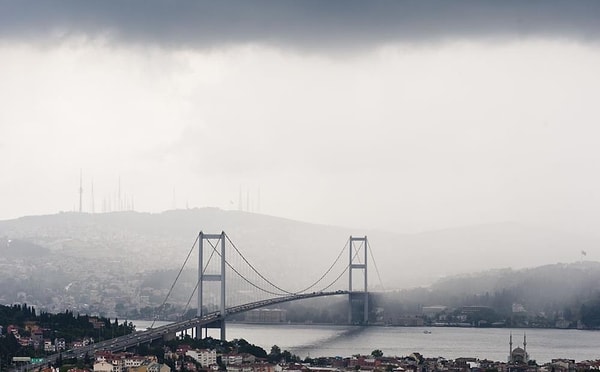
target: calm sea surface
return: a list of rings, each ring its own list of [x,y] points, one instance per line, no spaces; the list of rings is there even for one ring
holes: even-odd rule
[[[301,357],[336,356],[350,356],[354,354],[370,354],[373,349],[380,349],[388,356],[404,356],[416,351],[427,357],[435,357],[439,356],[452,359],[459,357],[474,357],[502,361],[507,360],[509,334],[513,333],[513,347],[522,346],[524,331],[527,335],[527,350],[531,359],[535,359],[538,363],[548,362],[554,358],[567,358],[577,360],[600,359],[600,331],[591,331],[544,329],[506,329],[422,327],[369,327],[347,326],[297,325],[264,325],[227,323],[227,339],[242,338],[265,349],[268,353],[272,345],[277,345],[283,350],[287,350]],[[145,329],[151,322],[133,321],[138,329]],[[216,329],[212,337],[220,337]],[[165,324],[165,322],[158,322],[155,326]]]

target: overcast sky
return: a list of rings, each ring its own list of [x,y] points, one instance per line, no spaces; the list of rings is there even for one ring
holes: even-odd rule
[[[600,3],[595,1],[215,1],[48,1],[0,1],[0,219],[78,209],[80,169],[83,173],[83,211],[116,210],[120,178],[121,204],[134,204],[135,210],[157,212],[173,208],[212,206],[227,209],[243,209],[318,223],[409,232],[476,224],[512,221],[593,234],[600,219],[600,103]]]

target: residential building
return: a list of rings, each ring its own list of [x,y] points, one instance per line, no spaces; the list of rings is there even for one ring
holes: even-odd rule
[[[253,355],[246,353],[240,353],[238,354],[229,354],[222,357],[223,363],[227,365],[237,365],[251,363],[255,363],[257,358]]]
[[[100,361],[98,361],[94,363],[93,367],[93,371],[96,372],[113,372],[113,367],[112,363],[110,363],[104,360]]]
[[[260,323],[281,323],[287,321],[287,310],[283,309],[255,309],[245,313],[245,321],[249,322]]]
[[[56,351],[55,345],[54,345],[50,339],[44,339],[44,351],[48,353],[52,353]]]
[[[56,338],[54,342],[55,347],[56,351],[65,350],[66,350],[66,343],[64,338]]]
[[[160,364],[154,361],[146,361],[139,366],[130,368],[128,372],[171,372],[171,371],[170,367],[165,364]]]
[[[203,349],[197,350],[188,350],[185,355],[190,357],[196,361],[201,364],[201,366],[205,368],[209,366],[217,363],[217,355],[215,350]]]

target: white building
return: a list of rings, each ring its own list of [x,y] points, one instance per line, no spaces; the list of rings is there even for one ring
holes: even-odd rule
[[[113,364],[108,362],[104,360],[102,361],[101,361],[94,363],[93,367],[93,371],[96,372],[112,372],[113,370]]]
[[[47,339],[45,339],[44,342],[44,351],[50,353],[52,353],[56,351],[55,345],[53,345],[51,340]]]
[[[215,350],[200,349],[198,350],[190,350],[186,352],[186,356],[189,356],[199,363],[205,368],[209,366],[217,363],[217,355]]]
[[[122,359],[122,363],[125,368],[138,367],[142,365],[145,361],[148,361],[155,362],[155,360],[149,360],[149,358],[141,356],[130,356]]]
[[[241,353],[239,354],[229,354],[225,356],[222,357],[224,364],[229,365],[238,365],[248,363],[255,363],[256,361],[256,357],[250,354],[246,353]]]

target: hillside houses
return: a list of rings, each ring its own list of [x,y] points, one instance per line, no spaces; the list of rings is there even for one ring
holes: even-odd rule
[[[126,352],[119,353],[103,352],[97,352],[94,356],[93,372],[170,372],[170,367],[159,363],[156,356],[141,356]]]
[[[84,346],[93,343],[93,339],[89,338],[78,340],[71,344],[67,345],[64,338],[55,338],[53,339],[44,337],[48,330],[43,329],[33,322],[27,322],[23,328],[21,328],[15,325],[8,325],[6,334],[12,334],[20,345],[23,347],[33,347],[35,350],[42,349],[47,353],[52,353],[62,350],[66,350],[67,346],[74,348]]]

